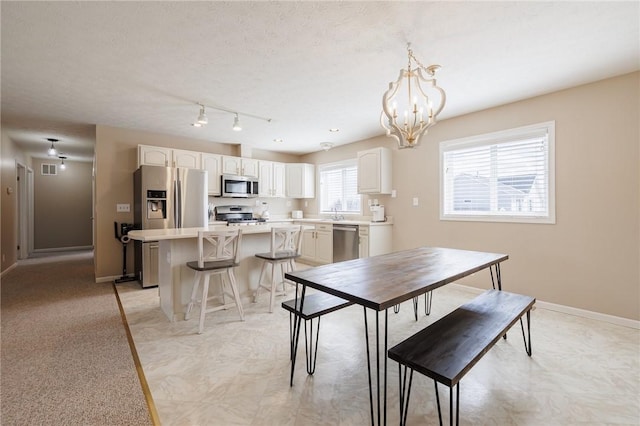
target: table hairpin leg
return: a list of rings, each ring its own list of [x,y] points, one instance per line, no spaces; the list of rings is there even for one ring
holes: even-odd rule
[[[432,301],[433,297],[433,291],[429,291],[425,293],[425,315],[429,316],[431,312]]]
[[[302,316],[297,314],[294,323],[293,335],[295,336],[295,341],[292,345],[291,361],[290,386],[293,386],[293,381],[298,344],[300,333],[300,331]],[[303,308],[304,300],[306,289],[306,285],[303,283],[300,297],[299,312],[303,313]],[[298,305],[297,304],[298,296],[298,285],[296,285],[296,289],[295,302],[294,306]]]
[[[495,264],[490,266],[489,269],[490,270],[493,289],[496,289],[496,283],[498,287],[498,290],[502,291],[500,264],[498,263]],[[495,269],[495,279],[494,276],[494,267]]]
[[[387,406],[386,402],[387,396],[387,359],[388,341],[387,337],[388,315],[388,310],[384,309],[384,334],[383,371],[383,394],[381,400],[380,378],[380,356],[380,311],[376,311],[376,336],[375,340],[376,358],[376,384],[377,420],[377,425],[386,425],[387,413]],[[364,306],[365,337],[367,360],[371,422],[372,426],[376,425],[376,417],[374,413],[374,403],[372,382],[371,359],[369,344],[367,312],[367,308]]]

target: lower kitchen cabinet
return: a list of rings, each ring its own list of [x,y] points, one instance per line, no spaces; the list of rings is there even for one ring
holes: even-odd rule
[[[302,251],[300,261],[304,263],[315,264],[327,264],[333,262],[333,228],[332,224],[316,224],[314,229],[310,229],[303,232]]]
[[[365,258],[388,253],[392,251],[392,226],[367,226],[359,225],[359,258]]]

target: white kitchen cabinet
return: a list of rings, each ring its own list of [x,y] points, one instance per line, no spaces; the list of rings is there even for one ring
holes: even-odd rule
[[[387,148],[379,147],[372,149],[358,152],[357,156],[358,168],[358,193],[363,194],[391,194],[392,188],[392,160],[391,151]]]
[[[292,198],[315,198],[315,168],[313,164],[299,163],[290,163],[286,165],[286,196]]]
[[[181,167],[193,169],[201,169],[201,153],[199,152],[185,150],[173,149],[172,152],[172,163],[173,167]]]
[[[222,156],[222,170],[223,174],[240,175],[244,176],[259,177],[259,164],[258,160],[247,158],[228,156]]]
[[[259,161],[259,197],[278,197],[285,198],[285,165],[282,163],[267,161]]]
[[[143,145],[138,145],[138,166],[145,165],[149,165],[171,167],[182,167],[196,169],[201,169],[201,154],[200,152]]]
[[[359,225],[359,258],[364,258],[383,254],[390,253],[392,249],[392,226],[388,225],[376,226]]]
[[[208,195],[221,195],[221,178],[220,180],[221,172],[222,156],[217,154],[202,153],[201,161],[202,169],[208,171]]]
[[[308,229],[303,232],[302,251],[300,261],[312,264],[327,264],[333,262],[333,225],[331,224],[321,223],[323,224],[315,224],[315,229]]]
[[[163,166],[168,167],[172,166],[172,149],[168,148],[143,145],[138,145],[138,167],[144,165]]]

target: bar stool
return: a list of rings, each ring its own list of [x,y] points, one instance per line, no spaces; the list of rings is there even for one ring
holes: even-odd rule
[[[285,227],[273,227],[271,231],[271,241],[270,252],[266,253],[258,253],[254,256],[264,260],[261,270],[258,286],[254,294],[254,303],[257,302],[258,294],[260,287],[270,291],[270,305],[269,312],[273,312],[276,295],[285,295],[285,281],[284,276],[286,272],[294,271],[296,268],[295,261],[301,254],[302,226],[287,226]],[[263,283],[264,275],[265,277],[268,264],[271,266],[271,281],[270,285]],[[278,282],[276,276],[276,270],[279,266],[282,286],[282,291],[278,292],[277,287]]]
[[[196,271],[191,297],[185,315],[185,320],[189,320],[194,304],[200,304],[200,314],[198,334],[203,333],[205,314],[207,313],[229,308],[235,305],[238,310],[241,320],[245,320],[233,268],[239,265],[239,249],[242,237],[241,229],[220,231],[198,231],[198,244],[199,260],[186,263],[188,267]],[[220,286],[221,294],[216,296],[209,296],[209,284],[211,275],[218,275],[220,279]],[[234,303],[225,303],[225,284],[229,285],[234,299]],[[208,301],[214,299],[221,299],[222,304],[207,309]],[[197,296],[201,278],[204,278],[202,290],[201,299],[197,301]]]

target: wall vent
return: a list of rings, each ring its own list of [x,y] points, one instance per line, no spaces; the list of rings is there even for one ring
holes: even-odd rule
[[[55,164],[42,163],[41,166],[41,173],[43,176],[52,175],[57,175],[57,165]]]

